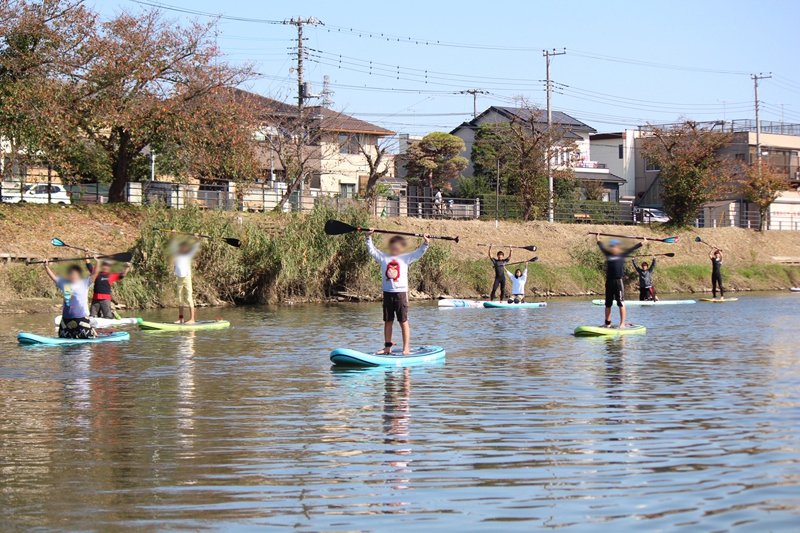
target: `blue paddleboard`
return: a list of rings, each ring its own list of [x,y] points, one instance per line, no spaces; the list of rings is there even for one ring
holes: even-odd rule
[[[116,342],[129,340],[130,336],[128,332],[116,332],[90,339],[73,339],[43,336],[30,333],[23,332],[18,334],[17,339],[20,344],[29,345],[48,345],[52,346],[61,345],[68,345],[87,344],[107,342]]]
[[[546,302],[517,303],[497,302],[484,302],[484,307],[487,308],[510,309],[526,309],[543,308],[547,306]]]
[[[378,366],[408,366],[421,363],[428,363],[445,359],[446,352],[442,347],[434,346],[422,346],[412,349],[410,355],[402,355],[400,350],[393,350],[392,355],[382,355],[371,353],[367,353],[345,348],[339,348],[332,351],[330,355],[330,359],[333,364],[343,366],[377,367]]]

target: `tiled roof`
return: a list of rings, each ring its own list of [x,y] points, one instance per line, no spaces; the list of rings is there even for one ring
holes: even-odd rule
[[[310,116],[319,120],[319,125],[322,130],[333,132],[370,134],[380,136],[387,136],[394,135],[394,132],[371,123],[321,106],[306,106],[305,110]],[[248,105],[256,106],[261,112],[265,119],[272,115],[291,115],[297,113],[297,106],[240,89],[229,89],[234,98]]]
[[[521,108],[501,106],[491,106],[473,120],[464,123],[457,127],[453,132],[463,127],[476,128],[484,115],[493,111],[509,119],[516,118],[521,120],[528,121],[532,118],[538,123],[545,125],[547,124],[547,115],[545,110],[535,110],[527,108]],[[594,133],[595,129],[579,120],[563,112],[553,110],[552,114],[553,124],[559,126],[572,130]]]

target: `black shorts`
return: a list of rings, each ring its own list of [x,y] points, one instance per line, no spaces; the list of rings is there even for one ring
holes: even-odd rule
[[[90,319],[88,317],[80,319],[67,319],[63,318],[59,326],[58,336],[61,338],[78,339],[88,339],[97,337],[97,333],[91,325]]]
[[[622,279],[606,279],[605,296],[605,307],[611,307],[615,299],[619,307],[624,306],[624,283]]]
[[[400,292],[396,293],[388,292],[383,292],[383,316],[384,322],[393,322],[396,318],[398,322],[403,323],[408,321],[408,296],[406,292]]]

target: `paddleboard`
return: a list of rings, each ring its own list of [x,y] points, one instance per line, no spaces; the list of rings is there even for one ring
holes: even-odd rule
[[[716,303],[721,303],[734,302],[738,301],[738,298],[702,298],[699,300],[703,302]]]
[[[95,328],[106,329],[137,325],[140,319],[136,318],[131,318],[109,319],[97,317],[91,317],[90,320],[91,326]],[[54,325],[59,326],[61,322],[61,316],[56,316],[54,320]]]
[[[796,292],[800,293],[800,287],[793,287],[789,290],[792,292]]]
[[[382,355],[371,353],[367,353],[345,348],[339,348],[332,351],[330,355],[330,360],[334,365],[364,367],[393,366],[408,366],[423,363],[427,363],[444,360],[446,353],[442,347],[434,346],[421,346],[411,350],[410,355],[402,355],[399,349],[393,351],[391,355]]]
[[[670,300],[648,301],[630,300],[625,302],[625,306],[635,306],[640,307],[673,305],[696,304],[697,300]],[[601,306],[605,305],[605,300],[597,299],[592,301],[592,305]]]
[[[526,309],[543,308],[547,306],[546,302],[517,303],[497,302],[485,302],[484,305],[485,308],[512,309]]]
[[[188,331],[225,329],[230,327],[230,322],[223,320],[198,321],[192,324],[168,323],[145,321],[139,318],[138,324],[141,329],[146,330],[173,331]]]
[[[579,337],[614,336],[645,334],[647,330],[645,326],[639,325],[630,325],[625,328],[621,329],[613,327],[591,326],[581,326],[575,329],[574,335]]]
[[[481,301],[462,299],[441,299],[437,301],[438,307],[447,308],[483,308],[485,302]]]
[[[116,332],[90,339],[73,339],[53,337],[42,336],[30,333],[18,333],[17,339],[20,344],[29,345],[48,345],[52,346],[61,345],[93,344],[93,343],[112,342],[127,341],[130,337],[129,333],[125,332]]]

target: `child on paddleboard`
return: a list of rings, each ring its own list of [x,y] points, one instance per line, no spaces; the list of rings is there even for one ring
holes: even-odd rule
[[[605,308],[605,327],[611,327],[611,315],[613,302],[616,301],[620,311],[620,328],[626,327],[626,310],[624,304],[624,268],[627,257],[643,246],[642,242],[623,250],[620,240],[612,239],[609,243],[609,247],[605,246],[600,239],[600,235],[596,233],[596,239],[599,248],[606,258]]]
[[[492,246],[489,246],[488,252],[488,256],[494,268],[495,276],[490,296],[490,300],[494,300],[497,289],[500,289],[499,301],[504,301],[506,289],[505,267],[511,261],[512,250],[510,250],[507,258],[503,251],[498,251],[495,258],[492,255]]]
[[[717,299],[717,290],[719,288],[720,298],[724,299],[724,292],[721,267],[722,269],[723,257],[722,250],[716,248],[710,253],[710,258],[712,265],[712,288],[713,298]]]
[[[200,240],[194,240],[184,239],[174,245],[174,255],[173,262],[176,281],[177,296],[179,308],[179,319],[176,323],[195,324],[195,305],[193,297],[192,274],[192,262],[200,247]],[[190,314],[189,320],[184,320],[184,308],[188,306]]]
[[[513,274],[506,268],[505,272],[511,280],[512,284],[511,297],[508,301],[508,303],[524,303],[525,295],[525,286],[528,274],[528,264],[526,261],[524,271],[518,268],[517,268]]]
[[[112,286],[117,282],[124,278],[129,272],[131,268],[131,264],[127,262],[124,270],[120,273],[110,272],[114,262],[107,260],[103,260],[101,264],[100,271],[95,280],[90,311],[90,316],[110,319],[114,319],[114,312],[112,306]],[[86,265],[90,273],[94,273],[94,267],[88,259]]]
[[[100,272],[96,257],[93,272],[87,277],[83,278],[83,272],[80,266],[74,264],[69,266],[65,277],[57,276],[51,269],[47,260],[44,265],[47,274],[63,294],[62,317],[59,327],[58,337],[62,338],[79,339],[88,339],[97,337],[97,333],[91,325],[88,301],[88,293]]]
[[[372,240],[373,231],[368,231],[366,239],[367,247],[370,255],[380,264],[382,279],[383,301],[384,339],[384,349],[377,354],[390,354],[392,346],[393,326],[395,319],[399,322],[402,334],[403,349],[402,354],[407,356],[410,352],[410,327],[408,321],[408,267],[414,262],[420,260],[429,247],[430,239],[427,234],[423,236],[424,242],[418,249],[406,254],[407,243],[405,238],[398,235],[392,237],[388,244],[388,254],[377,249]]]
[[[633,266],[639,276],[639,301],[657,301],[653,280],[653,273],[656,267],[656,258],[654,257],[648,265],[648,262],[643,262],[639,266],[634,258],[632,261]]]

